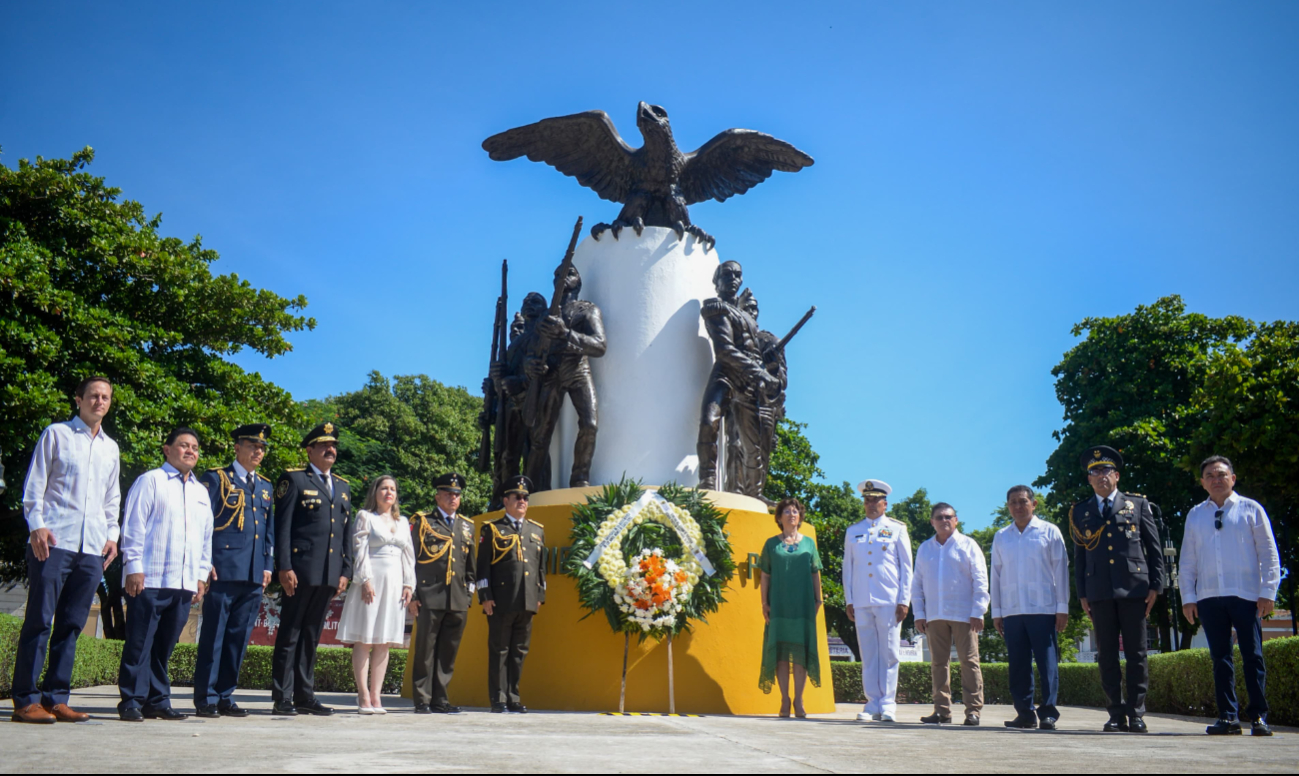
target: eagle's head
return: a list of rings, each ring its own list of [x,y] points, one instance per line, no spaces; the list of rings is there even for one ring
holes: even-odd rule
[[[641,100],[638,107],[637,125],[644,137],[659,137],[664,136],[671,137],[671,129],[666,110],[662,106],[650,105]]]

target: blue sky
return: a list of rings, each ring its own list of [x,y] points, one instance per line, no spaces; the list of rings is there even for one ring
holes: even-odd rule
[[[782,332],[812,303],[819,313],[791,348],[788,415],[805,423],[830,481],[882,478],[906,494],[922,486],[980,526],[1011,485],[1038,477],[1062,421],[1049,370],[1075,341],[1069,328],[1084,317],[1116,315],[1174,292],[1203,314],[1295,319],[1299,281],[1299,5],[1291,2],[1005,3],[770,3],[224,3],[7,3],[0,5],[0,143],[3,163],[95,147],[97,173],[162,217],[166,234],[203,239],[223,256],[215,267],[287,296],[305,293],[319,328],[293,337],[294,353],[270,362],[248,353],[237,360],[306,399],[354,389],[373,368],[387,375],[421,373],[475,390],[485,372],[499,259],[511,259],[513,300],[544,286],[578,213],[591,222],[615,217],[618,208],[540,164],[490,162],[478,145],[489,134],[549,116],[603,108],[635,146],[634,108],[642,99],[667,107],[680,146],[691,150],[729,126],[757,129],[790,141],[814,156],[817,165],[796,175],[779,174],[744,197],[692,207],[693,220],[718,238],[719,256],[742,261],[769,328]]]

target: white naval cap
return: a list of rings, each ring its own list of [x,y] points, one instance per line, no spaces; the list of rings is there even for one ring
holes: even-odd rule
[[[882,480],[874,479],[868,479],[858,484],[858,489],[863,497],[869,496],[878,497],[882,496],[886,497],[891,494],[892,487]]]

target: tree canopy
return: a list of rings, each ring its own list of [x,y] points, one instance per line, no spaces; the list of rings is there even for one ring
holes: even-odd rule
[[[286,334],[315,327],[315,321],[297,314],[307,306],[305,297],[286,298],[254,286],[234,274],[214,275],[210,267],[219,257],[196,237],[188,243],[160,234],[161,216],[148,217],[140,203],[120,198],[121,191],[87,172],[95,152],[88,147],[66,159],[20,160],[16,170],[0,165],[0,436],[10,488],[0,500],[0,578],[21,578],[26,528],[21,516],[21,483],[40,431],[49,423],[69,419],[75,412],[71,397],[76,384],[89,375],[105,375],[115,383],[113,407],[104,426],[121,447],[123,493],[137,475],[161,463],[160,445],[169,429],[184,424],[199,431],[205,452],[199,466],[223,465],[231,450],[230,429],[245,422],[270,422],[280,442],[302,426],[302,413],[288,392],[226,360],[246,347],[271,358],[292,350]],[[274,470],[302,460],[295,444],[273,446],[266,465]]]
[[[403,514],[435,509],[433,481],[441,474],[456,471],[467,478],[460,511],[468,516],[483,513],[491,495],[491,477],[474,469],[479,433],[477,418],[483,402],[463,388],[448,387],[425,375],[397,376],[390,380],[373,371],[362,389],[321,400],[307,400],[302,408],[313,421],[333,420],[339,428],[339,457],[334,470],[352,482],[356,503],[360,504],[371,481],[378,476],[389,473],[397,479]]]

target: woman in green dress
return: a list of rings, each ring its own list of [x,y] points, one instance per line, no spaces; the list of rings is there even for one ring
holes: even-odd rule
[[[760,688],[769,694],[774,683],[778,684],[782,698],[779,716],[790,717],[791,701],[788,685],[792,665],[794,678],[793,709],[797,718],[806,718],[802,691],[809,676],[814,686],[820,687],[820,671],[816,617],[822,603],[821,572],[822,567],[815,541],[799,532],[806,508],[795,498],[786,498],[777,505],[776,519],[782,533],[766,541],[760,558],[761,578],[761,596],[765,626]]]

